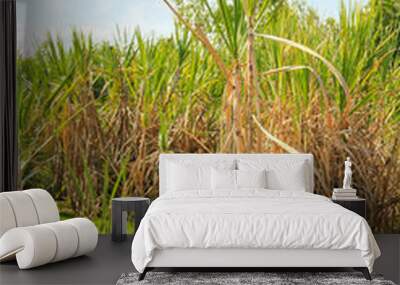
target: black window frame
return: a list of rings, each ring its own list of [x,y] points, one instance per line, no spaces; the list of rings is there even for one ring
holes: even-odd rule
[[[16,55],[17,51],[16,46],[16,0],[0,0],[0,192],[7,191],[13,191],[17,190],[18,184],[18,134],[16,84]]]

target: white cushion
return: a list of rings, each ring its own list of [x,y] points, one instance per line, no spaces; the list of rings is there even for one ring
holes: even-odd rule
[[[224,169],[220,169],[212,168],[212,189],[215,190],[223,189],[228,190],[236,190],[237,186],[236,177],[236,170]]]
[[[97,246],[98,233],[96,227],[90,220],[83,218],[77,218],[64,221],[59,221],[59,213],[55,202],[51,196],[47,191],[40,189],[30,189],[30,190],[6,192],[0,193],[0,262],[3,261],[17,259],[18,266],[22,269],[26,269],[61,260],[85,254],[93,250]]]
[[[49,193],[45,190],[41,189],[31,189],[22,191],[23,193],[28,194],[34,203],[35,209],[39,220],[39,224],[48,223],[59,221],[59,212],[56,203]]]
[[[17,227],[35,225],[39,223],[39,221],[37,213],[31,197],[22,191],[14,191],[12,192],[6,192],[0,193],[3,197],[7,199],[11,206],[15,219]]]
[[[235,169],[237,161],[228,159],[209,159],[205,157],[201,160],[195,159],[186,155],[182,155],[169,159],[162,159],[163,156],[160,157],[160,195],[165,192],[173,191],[192,190],[211,190],[211,168],[224,169]],[[176,180],[177,176],[181,180],[183,176],[182,173],[188,174],[190,177],[199,175],[190,170],[199,168],[206,168],[209,170],[202,174],[204,176],[200,182],[197,178],[193,181],[188,181],[188,179],[180,181]],[[188,169],[188,173],[179,170],[184,168]],[[173,167],[177,165],[181,167]],[[204,157],[200,155],[199,157]]]
[[[69,219],[70,220],[32,226],[26,227],[20,227],[14,228],[6,232],[0,239],[0,261],[7,260],[15,256],[20,269],[26,269],[36,267],[47,263],[60,261],[65,259],[82,255],[91,251],[96,247],[98,239],[97,229],[90,220],[82,218]]]
[[[236,169],[236,160],[216,159],[208,159],[206,158],[201,160],[191,159],[185,158],[184,154],[182,158],[167,159],[166,164],[168,167],[170,163],[172,163],[180,165],[187,167],[212,167],[218,169],[232,169],[232,170]],[[203,157],[200,155],[199,153],[199,157]]]
[[[51,262],[57,251],[57,241],[52,230],[42,225],[35,225],[37,226],[19,227],[7,231],[0,239],[0,262],[4,259],[8,260],[12,257],[16,258],[18,265],[20,269],[26,269],[42,265]]]
[[[212,190],[237,190],[243,188],[267,188],[267,181],[266,170],[236,170],[222,169],[218,169],[212,168]]]
[[[180,191],[198,189],[203,190],[207,190],[211,189],[211,168],[206,166],[195,166],[191,165],[187,166],[171,162],[168,165],[168,173],[169,173],[167,186],[169,190],[167,191]]]
[[[272,164],[277,161],[283,161],[283,160],[295,162],[305,162],[306,166],[305,180],[307,181],[307,186],[306,191],[312,193],[314,188],[313,183],[313,154],[270,154],[266,153],[252,154],[227,154],[223,153],[209,154],[181,154],[183,153],[175,154],[170,153],[166,154],[160,154],[159,161],[159,195],[161,196],[168,192],[168,188],[169,174],[167,165],[171,162],[188,165],[200,165],[218,168],[233,169],[242,169],[237,167],[237,160],[244,160],[259,161],[268,164]],[[267,169],[262,167],[259,169]]]
[[[5,192],[0,193],[0,213],[2,218],[0,222],[0,237],[8,230],[15,227],[28,226],[44,223],[59,221],[59,213],[55,201],[47,191],[42,189],[28,189],[30,190]]]
[[[11,229],[17,227],[16,222],[12,207],[11,206],[10,202],[4,196],[0,195],[0,237],[6,232]]]
[[[77,233],[79,238],[79,242],[78,247],[74,255],[74,257],[82,255],[92,251],[95,249],[98,241],[98,232],[96,226],[89,220],[85,218],[72,218],[74,219],[65,220],[64,222],[69,224],[74,227]]]
[[[263,170],[238,170],[236,171],[237,179],[237,186],[239,189],[242,188],[267,188],[267,172],[264,168]]]
[[[267,188],[274,190],[303,191],[310,188],[308,177],[308,169],[306,161],[295,161],[286,159],[268,160],[257,159],[253,160],[239,159],[238,162],[238,170],[267,170]]]
[[[75,229],[72,228],[70,224],[64,221],[65,222],[58,222],[43,224],[44,227],[51,229],[52,233],[55,237],[57,242],[57,249],[55,255],[50,262],[55,262],[69,258],[75,256],[78,249],[79,240],[78,233]]]

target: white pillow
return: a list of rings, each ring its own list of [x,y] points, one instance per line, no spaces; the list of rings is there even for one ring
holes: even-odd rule
[[[267,172],[264,168],[263,170],[238,170],[236,171],[237,181],[237,188],[267,188]]]
[[[206,166],[188,166],[174,163],[170,162],[167,166],[168,177],[167,184],[168,191],[173,191],[198,190],[211,190],[211,168]]]
[[[272,160],[254,159],[256,160],[240,159],[238,162],[238,170],[266,170],[267,182],[267,188],[275,190],[301,191],[305,191],[310,188],[309,181],[308,165],[306,161],[295,161],[287,159]]]
[[[236,160],[218,159],[207,159],[206,157],[203,159],[199,159],[179,158],[169,159],[166,161],[166,165],[173,164],[171,163],[181,165],[185,167],[207,167],[219,169],[236,169]]]
[[[236,190],[236,170],[226,169],[220,169],[212,168],[212,189],[215,190],[221,189],[230,190]]]
[[[250,171],[240,170],[218,169],[212,168],[212,190],[222,190],[220,189],[228,190],[236,190],[242,188],[267,188],[267,181],[266,170],[254,170]]]

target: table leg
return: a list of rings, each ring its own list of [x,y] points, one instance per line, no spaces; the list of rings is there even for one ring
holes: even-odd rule
[[[122,207],[121,203],[118,203],[113,201],[112,204],[112,241],[122,241],[123,239],[123,220],[122,222],[123,214]],[[126,218],[125,220],[125,225],[126,223]]]
[[[123,210],[122,213],[122,224],[121,222],[122,228],[121,230],[122,238],[124,240],[126,239],[127,231],[127,226],[128,212]]]

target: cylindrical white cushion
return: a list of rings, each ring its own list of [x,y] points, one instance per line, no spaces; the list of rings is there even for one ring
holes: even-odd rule
[[[0,237],[6,232],[11,229],[16,227],[16,222],[12,207],[11,206],[9,200],[4,197],[0,195]]]
[[[57,247],[56,253],[52,261],[52,262],[56,262],[62,260],[67,259],[75,255],[78,247],[78,234],[74,228],[69,224],[65,222],[55,222],[53,223],[43,224],[44,227],[47,227],[52,230],[56,237]]]
[[[79,242],[78,248],[74,256],[77,256],[85,254],[95,249],[97,245],[98,237],[98,232],[96,226],[89,220],[85,218],[72,218],[74,219],[65,220],[65,222],[73,226],[76,230],[78,234]]]
[[[11,255],[16,254],[17,263],[20,269],[26,269],[42,265],[51,262],[55,255],[57,246],[56,238],[51,229],[43,227],[40,224],[35,226],[14,228],[6,232],[0,239],[0,259],[6,258],[8,259]]]
[[[1,193],[1,196],[7,199],[10,204],[14,214],[17,227],[22,227],[35,225],[39,223],[37,213],[34,205],[32,200],[29,195],[21,191],[15,191],[11,192],[5,192]]]
[[[20,227],[9,230],[0,238],[0,261],[8,259],[11,256],[16,254],[16,258],[20,269],[26,269],[42,265],[50,262],[54,262],[73,257],[85,254],[95,249],[98,239],[98,234],[97,229],[93,223],[89,220],[84,218],[77,218],[69,220],[26,227]]]
[[[36,211],[39,220],[39,224],[49,223],[59,221],[59,212],[56,203],[50,194],[46,190],[40,189],[30,189],[22,191],[29,195],[33,202],[36,209]]]
[[[34,201],[30,195],[24,191],[14,191],[10,192],[6,192],[0,193],[0,237],[10,230],[16,227],[32,226],[39,223],[38,213]],[[11,232],[4,240],[7,239],[7,242],[0,242],[0,257],[4,255],[6,250],[8,250],[7,259],[15,259],[15,252],[13,254],[9,254],[10,250],[9,251],[10,246],[15,251],[19,249],[14,246],[15,244],[20,245],[29,241],[24,242],[23,239],[26,238],[26,234],[21,234],[20,237],[15,238],[15,233]],[[54,201],[48,193],[44,190],[35,190],[29,191],[35,194],[39,192],[43,198],[38,198],[35,200],[41,199]],[[42,206],[46,206],[46,203],[41,203]],[[58,218],[58,210],[57,212],[57,220]]]
[[[40,189],[27,189],[29,190],[5,192],[0,193],[0,237],[7,231],[12,228],[17,227],[31,226],[34,225],[59,221],[59,212],[56,203],[50,194],[46,190]]]

